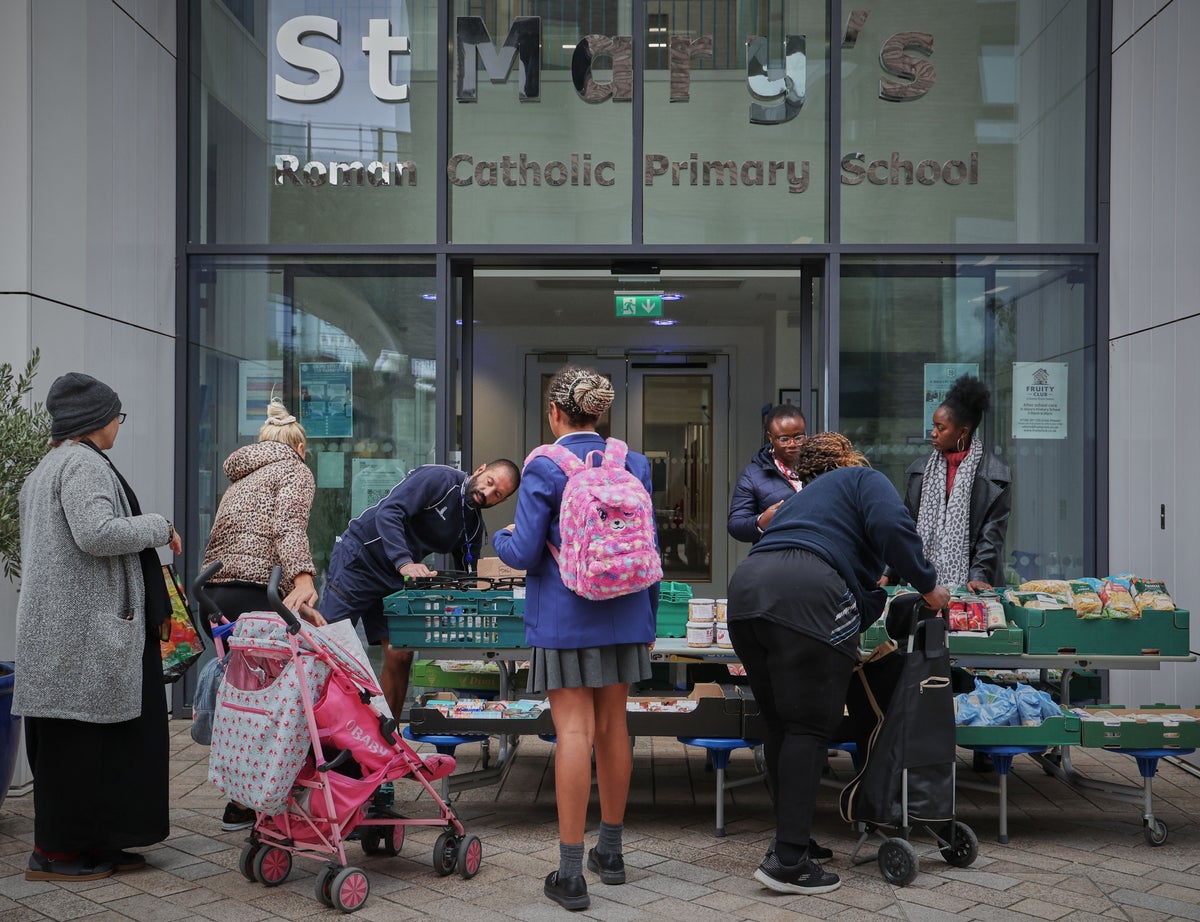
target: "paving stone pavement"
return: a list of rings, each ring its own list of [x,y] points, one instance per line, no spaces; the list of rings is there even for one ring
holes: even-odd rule
[[[714,837],[714,775],[705,769],[703,752],[687,749],[672,738],[640,738],[635,742],[634,775],[625,829],[626,885],[605,886],[588,873],[591,907],[575,917],[624,922],[645,919],[730,920],[904,920],[934,922],[952,917],[1000,922],[1011,920],[1200,920],[1200,778],[1164,760],[1154,783],[1154,812],[1170,826],[1166,844],[1152,848],[1143,837],[1140,806],[1082,793],[1045,774],[1030,758],[1018,758],[1009,782],[1009,844],[997,842],[997,794],[974,786],[995,779],[970,770],[970,753],[959,750],[960,786],[956,813],[979,837],[979,857],[969,869],[953,868],[942,859],[927,836],[914,835],[921,873],[905,888],[886,883],[875,860],[854,867],[848,859],[858,839],[839,817],[834,787],[823,787],[815,822],[815,834],[836,852],[826,865],[844,879],[840,890],[821,896],[787,896],[764,889],[751,877],[773,834],[770,801],[764,785],[755,782],[728,792],[726,838]],[[143,922],[200,919],[222,922],[337,919],[342,913],[321,906],[313,891],[318,862],[297,857],[289,878],[276,889],[249,882],[236,869],[246,834],[219,831],[225,798],[206,782],[207,749],[191,742],[185,720],[172,722],[172,836],[146,851],[151,868],[92,882],[69,884],[25,881],[23,873],[32,842],[32,795],[8,798],[0,809],[0,920],[137,920]],[[553,787],[553,744],[525,736],[502,783],[455,791],[450,797],[466,826],[483,841],[483,867],[472,880],[435,874],[431,859],[437,828],[409,830],[399,857],[365,856],[355,842],[347,846],[350,860],[367,872],[372,892],[357,916],[364,920],[538,920],[570,917],[542,895],[542,880],[558,863]],[[1097,750],[1074,750],[1074,766],[1093,779],[1140,785],[1134,759]],[[429,810],[428,801],[407,790],[413,783],[399,783],[397,808],[412,817]],[[754,774],[753,757],[745,750],[733,754],[730,779]],[[459,748],[459,772],[480,769],[480,746]],[[831,759],[835,779],[849,779],[849,760],[842,754]],[[86,754],[80,754],[80,809],[87,809]],[[599,807],[592,807],[588,842],[593,845]]]

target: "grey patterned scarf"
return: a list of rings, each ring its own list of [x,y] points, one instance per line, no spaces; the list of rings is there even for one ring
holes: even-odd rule
[[[921,497],[916,528],[923,542],[925,556],[936,566],[938,582],[943,585],[965,585],[968,578],[970,555],[970,500],[973,483],[983,452],[982,441],[974,435],[967,455],[958,468],[950,497],[946,497],[947,461],[939,450],[932,453],[924,469]]]

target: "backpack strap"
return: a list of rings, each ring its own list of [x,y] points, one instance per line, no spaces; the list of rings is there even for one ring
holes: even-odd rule
[[[585,467],[584,463],[570,450],[561,445],[552,444],[539,446],[530,452],[526,458],[523,466],[526,470],[530,463],[538,457],[545,457],[551,460],[566,474],[568,478]]]

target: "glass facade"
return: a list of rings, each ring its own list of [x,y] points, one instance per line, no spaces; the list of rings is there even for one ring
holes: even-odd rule
[[[218,498],[227,484],[221,464],[234,449],[256,439],[270,396],[279,396],[307,430],[307,462],[315,474],[317,489],[309,527],[310,542],[318,568],[326,563],[335,538],[350,519],[384,495],[411,467],[438,460],[437,428],[438,330],[432,263],[426,261],[217,257],[192,260],[189,293],[195,310],[193,330],[195,443],[188,455],[196,492],[197,528],[207,536]],[[203,544],[192,544],[201,559]]]
[[[902,489],[906,466],[927,454],[930,401],[952,372],[976,371],[993,392],[983,440],[1014,469],[1014,505],[1008,540],[1011,562],[1039,561],[1020,575],[1088,572],[1102,555],[1097,421],[1104,413],[1096,335],[1107,246],[1097,232],[1104,14],[1100,0],[882,0],[865,9],[823,0],[617,0],[577,3],[460,0],[188,0],[186,230],[189,366],[191,546],[202,547],[224,483],[220,461],[251,438],[272,385],[310,427],[317,498],[309,535],[320,566],[347,519],[379,490],[425,460],[474,466],[495,454],[521,459],[540,429],[539,379],[568,356],[600,366],[625,385],[611,426],[646,436],[646,419],[684,420],[670,390],[638,390],[666,364],[712,383],[686,412],[704,439],[674,432],[672,445],[634,445],[709,471],[681,481],[687,516],[660,511],[680,535],[670,549],[693,582],[721,582],[746,552],[722,533],[728,489],[761,441],[761,411],[782,399],[801,403],[811,430],[840,428]],[[653,316],[622,316],[620,294],[663,295]],[[491,529],[511,521],[511,506],[488,514]]]

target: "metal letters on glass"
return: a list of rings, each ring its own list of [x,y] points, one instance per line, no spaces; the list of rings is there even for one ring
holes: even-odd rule
[[[633,94],[632,36],[608,36],[593,34],[582,37],[576,46],[572,59],[572,79],[578,95],[587,102],[602,102],[610,97],[617,101],[631,101]],[[612,80],[608,83],[599,83],[594,79],[593,70],[596,59],[602,57],[610,57],[612,67]]]
[[[284,61],[299,69],[310,71],[317,76],[312,83],[296,83],[276,74],[274,80],[274,93],[283,99],[299,103],[316,103],[330,98],[338,92],[343,79],[342,69],[336,57],[328,51],[304,45],[301,40],[306,35],[323,35],[340,43],[340,25],[337,20],[322,16],[306,15],[287,20],[276,33],[276,50]]]
[[[886,101],[898,102],[911,101],[922,97],[933,87],[936,78],[935,67],[927,58],[905,53],[908,50],[918,50],[928,56],[933,54],[933,35],[916,31],[893,34],[884,44],[880,54],[880,64],[886,72],[895,76],[909,78],[912,82],[903,82],[880,78],[879,85],[879,98]]]
[[[532,16],[515,17],[502,47],[497,50],[482,18],[471,16],[457,17],[456,30],[457,68],[456,97],[459,102],[477,102],[477,55],[492,82],[497,84],[506,82],[514,57],[518,59],[519,101],[540,101],[541,33],[540,17]]]
[[[690,65],[693,58],[698,56],[713,57],[713,35],[703,35],[692,40],[688,35],[672,34],[669,39],[670,53],[670,102],[685,102],[690,100]]]
[[[806,35],[787,35],[784,41],[784,72],[782,77],[772,78],[769,69],[769,52],[766,38],[754,35],[746,41],[747,82],[752,93],[760,99],[776,99],[783,97],[781,102],[770,106],[752,102],[750,109],[750,122],[756,124],[780,124],[791,120],[799,113],[805,102],[806,82]]]

